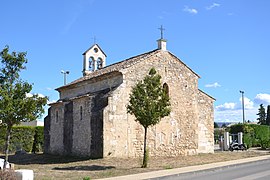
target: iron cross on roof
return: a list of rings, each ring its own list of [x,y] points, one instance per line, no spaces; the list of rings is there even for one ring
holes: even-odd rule
[[[95,45],[97,41],[97,40],[96,36],[95,36],[92,38],[94,42]]]
[[[163,39],[163,31],[165,31],[165,30],[162,25],[160,26],[162,27],[158,28],[161,32],[161,39]]]

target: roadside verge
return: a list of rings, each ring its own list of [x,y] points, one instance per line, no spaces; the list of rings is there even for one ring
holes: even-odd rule
[[[105,178],[104,180],[139,180],[155,178],[173,175],[179,174],[192,172],[196,171],[200,171],[210,169],[217,168],[239,164],[247,163],[256,161],[270,159],[270,155],[264,155],[266,156],[262,156],[247,158],[234,160],[221,162],[207,164],[201,165],[191,166],[166,170],[153,171],[144,173],[128,175],[124,176],[113,177],[109,178]]]

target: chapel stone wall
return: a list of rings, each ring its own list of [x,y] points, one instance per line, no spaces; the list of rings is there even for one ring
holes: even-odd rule
[[[71,89],[67,89],[61,90],[62,94],[68,95],[63,97],[64,99],[51,105],[50,112],[47,117],[47,121],[50,126],[46,132],[47,153],[66,155],[87,156],[95,158],[103,157],[103,129],[104,109],[108,104],[108,98],[111,92],[119,86],[122,82],[123,78],[121,73],[112,73],[107,76],[103,76],[101,79],[90,80],[76,85]],[[66,91],[70,92],[72,94],[68,94]],[[76,88],[77,92],[74,92]]]
[[[213,118],[214,112],[213,105],[214,99],[209,97],[208,95],[203,92],[199,90],[198,92],[199,98],[198,97],[199,113],[199,122],[198,126],[199,136],[199,143],[198,152],[201,153],[214,153],[214,116]]]
[[[64,107],[63,103],[56,103],[58,104],[51,105],[51,107],[49,110],[48,116],[45,119],[46,132],[45,135],[46,135],[45,140],[45,153],[54,154],[63,154],[64,152],[63,136],[64,134]]]
[[[91,110],[91,97],[85,96],[87,97],[83,97],[75,99],[72,101],[74,102],[73,109],[74,124],[73,129],[73,143],[72,154],[79,156],[90,156],[91,136],[91,129],[90,124],[91,118],[90,114],[91,114],[90,108]]]
[[[159,124],[148,129],[148,146],[150,151],[150,155],[161,156],[171,156],[193,154],[197,154],[198,144],[198,116],[199,116],[197,103],[198,95],[198,76],[177,59],[168,52],[163,52],[149,58],[128,68],[121,70],[123,74],[124,78],[123,84],[114,92],[112,97],[109,100],[109,105],[105,108],[104,131],[104,156],[116,156],[121,157],[125,156],[132,157],[141,156],[143,152],[143,142],[144,130],[142,126],[135,121],[134,116],[127,114],[126,106],[128,103],[130,93],[133,86],[140,80],[149,73],[149,71],[153,66],[162,77],[162,82],[168,84],[172,111],[168,117],[163,118]]]

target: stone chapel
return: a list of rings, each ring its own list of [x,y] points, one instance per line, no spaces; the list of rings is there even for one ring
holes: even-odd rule
[[[148,133],[147,140],[150,156],[166,156],[193,155],[199,153],[214,153],[214,113],[213,104],[215,99],[199,89],[198,86],[199,75],[197,74],[177,57],[166,49],[166,40],[162,38],[157,41],[158,45],[157,49],[117,62],[117,63],[106,66],[106,55],[99,45],[95,44],[83,53],[83,76],[72,82],[56,89],[59,93],[59,100],[51,104],[45,122],[44,137],[45,135],[44,149],[44,153],[64,155],[86,156],[94,158],[111,157],[135,157],[142,156],[143,152],[143,145],[144,129],[139,123],[135,122],[135,117],[127,113],[127,106],[129,99],[129,95],[133,86],[147,75],[153,66],[162,77],[162,83],[167,89],[169,93],[172,111],[169,116],[162,118],[159,124],[149,128]]]

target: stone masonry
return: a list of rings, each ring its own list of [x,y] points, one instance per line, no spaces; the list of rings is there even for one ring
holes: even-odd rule
[[[106,157],[135,157],[142,156],[143,150],[143,142],[144,130],[142,126],[135,121],[135,117],[127,113],[126,107],[128,103],[131,90],[139,80],[146,76],[153,66],[162,77],[162,83],[168,86],[172,111],[169,116],[161,119],[160,123],[155,126],[149,128],[148,132],[147,143],[151,156],[168,156],[191,155],[199,153],[213,153],[214,149],[213,124],[214,124],[213,109],[213,105],[214,99],[210,96],[198,89],[198,81],[200,77],[178,58],[170,52],[166,50],[166,44],[164,44],[157,49],[116,63],[91,72],[84,73],[84,76],[68,84],[57,89],[60,94],[59,100],[55,103],[51,104],[48,115],[45,119],[45,153],[65,155],[87,156],[95,158]],[[100,48],[98,45],[93,47]]]

